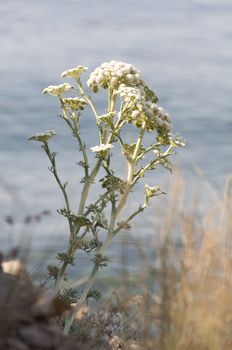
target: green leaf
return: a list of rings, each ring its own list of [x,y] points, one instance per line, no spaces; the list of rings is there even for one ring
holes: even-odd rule
[[[59,296],[59,297],[67,306],[71,306],[71,304],[76,303],[80,296],[76,289],[71,288],[67,288],[60,291]]]
[[[103,255],[98,253],[99,254],[96,254],[92,260],[94,263],[98,268],[102,268],[108,265],[107,264],[107,263],[109,259],[108,257],[104,256]]]
[[[56,259],[62,262],[66,262],[64,263],[69,264],[73,266],[75,265],[74,262],[74,256],[72,255],[70,255],[66,252],[60,252],[62,253],[58,253],[56,258],[58,258]]]
[[[101,299],[101,293],[96,289],[90,289],[89,294],[88,292],[87,298],[92,298],[96,300],[97,301]]]
[[[76,215],[78,216],[73,216],[73,221],[77,224],[81,226],[86,226],[90,225],[90,220],[86,218],[87,217],[80,215]]]
[[[154,92],[146,85],[144,86],[145,96],[145,97],[147,101],[152,101],[150,102],[156,103],[158,102],[158,98]]]
[[[145,203],[146,205],[150,205],[150,199],[155,196],[163,194],[165,194],[167,193],[163,191],[158,187],[160,186],[151,187],[147,185],[145,185]]]

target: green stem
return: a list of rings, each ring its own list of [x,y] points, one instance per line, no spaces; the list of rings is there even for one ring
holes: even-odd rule
[[[66,321],[64,330],[64,334],[67,335],[69,332],[72,324],[74,320],[75,315],[84,305],[86,301],[88,294],[94,283],[96,279],[96,277],[99,267],[95,264],[90,274],[88,279],[84,290],[81,296],[81,297],[77,303],[70,316]],[[104,254],[108,247],[111,242],[115,236],[124,226],[124,225],[129,223],[132,219],[146,208],[146,205],[140,206],[137,211],[136,211],[132,214],[121,224],[116,228],[118,229],[114,229],[116,217],[116,209],[114,204],[112,202],[111,220],[108,234],[103,246],[99,249],[99,254],[104,255]]]
[[[77,140],[79,146],[83,156],[84,164],[85,177],[86,179],[89,175],[88,170],[89,167],[88,158],[85,145],[82,141],[82,140],[79,133],[79,129],[77,123],[77,118],[75,114],[76,113],[72,113],[73,126],[69,119],[65,118],[64,119],[70,128],[73,134]],[[65,112],[65,110],[62,106],[62,110],[64,114]]]
[[[143,176],[148,169],[149,171],[149,169],[157,164],[159,164],[160,160],[165,158],[171,154],[172,154],[171,151],[173,147],[173,145],[170,145],[167,150],[166,150],[164,154],[163,154],[157,159],[154,160],[150,162],[144,167],[137,172],[139,174],[135,176],[133,181],[132,183],[132,187],[139,179],[139,178],[143,177]]]
[[[92,184],[100,168],[101,162],[101,161],[102,160],[98,159],[91,173],[86,180],[81,194],[80,203],[77,215],[83,215],[86,202],[91,184]]]
[[[74,320],[75,315],[84,305],[86,301],[88,294],[94,283],[96,279],[97,273],[99,269],[99,265],[95,264],[90,274],[87,282],[83,292],[80,298],[75,307],[72,311],[69,318],[67,318],[65,325],[64,331],[64,335],[67,335],[69,332],[71,327]],[[114,235],[113,234],[109,232],[105,241],[103,245],[99,250],[99,254],[104,255],[104,254],[110,243],[114,237]],[[113,225],[113,220],[112,223]]]
[[[146,207],[145,203],[143,206],[141,206],[125,220],[121,223],[118,226],[112,233],[113,237],[114,236],[122,229],[136,216],[143,211]]]
[[[80,79],[77,79],[77,83],[79,90],[81,96],[83,97],[90,107],[95,117],[97,126],[99,130],[100,143],[103,143],[102,138],[102,127],[99,122],[99,116],[93,103],[90,97],[86,94],[84,90]]]
[[[55,155],[52,154],[49,147],[47,143],[45,142],[43,146],[43,148],[45,151],[50,161],[52,166],[51,169],[50,169],[54,176],[63,194],[66,206],[66,210],[70,213],[70,207],[68,197],[66,192],[65,185],[63,185],[58,175],[56,166]],[[64,262],[58,274],[55,284],[54,288],[55,294],[59,291],[61,283],[62,283],[67,265],[68,264]],[[69,248],[68,250],[70,255],[70,242],[73,236],[73,227],[71,222],[70,219],[68,219],[70,235],[69,244]]]
[[[81,196],[80,203],[77,216],[78,215],[83,215],[84,210],[90,186],[96,175],[100,167],[100,165],[101,161],[99,159],[92,172],[85,182],[83,190]],[[55,288],[55,292],[57,293],[60,289],[60,287],[63,281],[66,269],[68,265],[68,263],[64,261],[61,267],[56,281]],[[81,227],[82,226],[78,225],[72,230],[72,234],[70,237],[68,250],[67,252],[68,256],[73,255],[74,251],[71,241],[72,237],[76,237]]]
[[[88,294],[94,283],[99,269],[99,265],[95,264],[90,274],[84,290],[80,298],[75,307],[71,313],[69,318],[66,321],[64,330],[64,334],[67,335],[69,332],[71,327],[74,320],[75,314],[82,308],[86,301]],[[114,237],[114,235],[113,235],[116,219],[116,206],[114,193],[113,192],[111,201],[112,205],[111,210],[111,215],[108,233],[105,241],[102,247],[100,248],[98,253],[103,256],[110,243]]]
[[[114,230],[116,219],[116,207],[115,194],[113,190],[111,204],[112,205],[111,208],[111,215],[109,228],[108,233],[108,235],[112,235],[112,233]]]
[[[144,150],[142,154],[138,156],[137,160],[139,160],[143,158],[143,156],[149,152],[154,149],[154,147],[156,146],[153,145],[149,146],[145,151]]]
[[[120,200],[116,210],[116,218],[118,217],[122,209],[126,203],[127,199],[132,188],[132,187],[134,172],[137,161],[138,154],[140,149],[145,131],[146,126],[145,121],[141,129],[139,137],[137,141],[135,149],[131,160],[129,161],[128,162],[128,168],[127,183],[126,188]]]
[[[88,169],[88,159],[84,144],[83,144],[79,134],[77,125],[75,122],[77,116],[73,116],[74,128],[68,118],[66,109],[64,103],[61,98],[60,101],[65,120],[71,129],[78,141],[80,148],[82,152],[85,165],[85,183],[82,192],[78,211],[78,215],[82,215],[84,211],[85,206],[90,187],[100,167],[100,161],[98,160],[91,174],[89,176]],[[55,285],[55,293],[59,292],[61,285],[63,281],[66,269],[67,269],[68,263],[64,261],[60,269]],[[74,253],[72,243],[72,239],[77,235],[79,231],[81,226],[78,225],[74,230],[70,228],[70,235],[69,244],[67,252],[68,256],[72,255]],[[92,102],[89,97],[85,94],[80,82],[78,84],[81,94],[85,99],[90,106],[97,120],[98,116],[95,108]]]
[[[70,211],[70,207],[67,193],[66,192],[65,185],[63,185],[58,175],[56,166],[55,155],[52,154],[48,145],[49,144],[45,142],[43,146],[43,148],[45,151],[50,161],[52,166],[50,169],[54,176],[62,192],[65,202],[67,211]],[[71,230],[71,225],[70,228]]]
[[[81,95],[86,101],[89,105],[93,112],[95,116],[97,123],[98,125],[98,114],[94,105],[90,97],[87,95],[86,94],[84,90],[81,82],[79,78],[77,81],[77,82],[79,90]]]
[[[89,174],[88,170],[89,166],[88,158],[85,145],[82,141],[81,137],[80,136],[79,130],[77,122],[77,118],[74,112],[73,114],[73,121],[74,127],[72,129],[74,136],[76,137],[80,147],[80,149],[82,153],[84,162],[85,177],[86,179],[89,175]]]
[[[97,201],[96,200],[92,206],[95,207],[102,201],[103,201],[106,196],[107,198],[107,196],[111,191],[109,190],[107,191],[102,195],[100,197]],[[86,217],[90,214],[91,210],[92,209],[88,209],[83,215]]]
[[[85,183],[81,195],[80,202],[77,215],[83,215],[91,184],[92,184],[100,168],[101,164],[101,160],[98,160],[90,175],[85,177]],[[98,115],[93,103],[89,97],[85,93],[80,80],[77,80],[78,87],[81,95],[84,98],[91,108],[95,116],[99,130],[100,134],[100,143],[102,143],[102,129],[98,121]],[[56,285],[56,290],[59,290],[59,287],[62,282],[68,263],[64,262],[61,268]],[[77,138],[82,151],[85,163],[86,163],[87,157],[84,146],[79,136],[78,132],[74,134]],[[108,107],[109,111],[115,110],[114,109],[116,101],[116,97],[113,97],[111,93],[109,106]],[[68,119],[64,104],[61,98],[61,103],[65,119],[68,124],[72,129],[74,131],[72,126]],[[76,237],[81,227],[79,224],[77,227],[75,227],[73,235]],[[72,254],[73,252],[72,246],[73,245],[69,244],[68,254]],[[113,135],[111,134],[108,141],[110,141]],[[87,168],[84,172],[87,173]]]

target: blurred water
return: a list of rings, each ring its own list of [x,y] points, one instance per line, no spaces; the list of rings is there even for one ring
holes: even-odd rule
[[[175,129],[189,141],[188,147],[173,160],[181,166],[190,186],[202,181],[195,175],[195,165],[202,169],[206,177],[217,189],[221,189],[227,176],[232,173],[232,94],[232,5],[231,0],[165,0],[161,1],[147,0],[142,2],[137,0],[98,1],[58,0],[42,1],[20,0],[0,1],[0,114],[1,126],[0,149],[1,179],[1,217],[12,212],[20,216],[28,213],[50,208],[54,211],[62,205],[62,199],[51,176],[46,169],[48,164],[37,144],[28,143],[27,138],[35,132],[55,128],[60,136],[53,145],[60,153],[60,169],[64,180],[70,179],[74,187],[79,186],[77,180],[77,169],[74,164],[78,157],[72,140],[67,134],[61,121],[56,116],[58,112],[57,102],[54,98],[41,95],[41,90],[48,85],[61,82],[60,73],[66,69],[81,64],[88,66],[91,70],[104,61],[116,59],[132,63],[142,71],[144,78],[160,97],[160,102],[172,116]],[[87,135],[87,146],[95,145],[94,126],[88,116],[83,122],[84,131]],[[45,235],[55,229],[46,225],[46,231],[39,234]],[[55,213],[57,226],[55,231],[63,232]],[[161,172],[155,182],[162,182],[165,175]],[[99,97],[100,108],[104,108],[103,97]],[[73,201],[77,202],[78,193],[72,195]]]

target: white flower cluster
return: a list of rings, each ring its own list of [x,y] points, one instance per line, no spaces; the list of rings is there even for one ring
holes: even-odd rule
[[[97,153],[107,152],[108,151],[114,147],[112,144],[99,144],[101,145],[94,146],[90,148],[91,151]]]
[[[142,86],[136,87],[127,86],[126,84],[121,84],[118,89],[118,91],[117,91],[121,98],[125,103],[128,103],[132,101],[140,101],[141,99],[145,99],[145,95]]]
[[[39,133],[32,136],[27,140],[29,140],[41,142],[48,142],[50,138],[51,138],[56,135],[56,132],[53,130],[47,130],[49,131]]]
[[[157,104],[147,100],[146,93],[143,86],[137,87],[131,87],[123,84],[119,86],[118,92],[124,104],[124,108],[122,113],[121,118],[127,118],[128,122],[132,122],[136,127],[141,127],[145,121],[146,125],[146,130],[148,131],[159,130],[165,132],[169,132],[171,129],[171,122],[169,114],[165,112],[163,108],[158,106]]]
[[[125,63],[120,61],[116,61],[112,60],[114,61],[106,62],[102,63],[101,66],[96,68],[90,75],[89,81],[88,79],[87,84],[94,91],[92,92],[97,92],[100,86],[106,89],[110,87],[114,88],[118,88],[119,84],[124,84],[132,86],[137,86],[143,83],[142,82],[140,74],[140,71],[135,68],[132,64]]]
[[[145,121],[147,131],[152,131],[156,130],[163,134],[168,133],[171,129],[170,116],[164,110],[151,100],[147,94],[145,83],[141,78],[140,73],[132,64],[125,63],[123,62],[112,61],[108,62],[104,62],[92,72],[87,83],[90,88],[96,93],[100,87],[107,88],[114,88],[116,93],[120,96],[125,108],[121,114],[121,118],[126,118],[128,122],[133,123],[136,127],[141,127]]]
[[[51,85],[46,88],[41,92],[44,94],[49,94],[53,96],[59,96],[68,91],[73,88],[72,87],[69,83],[63,83],[65,84],[55,85]]]
[[[82,98],[75,97],[73,98],[63,98],[63,102],[67,105],[67,107],[71,109],[72,111],[83,110],[86,103],[86,101]]]
[[[61,75],[61,77],[65,78],[66,77],[70,77],[75,79],[79,79],[81,74],[87,71],[88,67],[84,67],[83,65],[80,65],[76,67],[75,68],[64,71]]]

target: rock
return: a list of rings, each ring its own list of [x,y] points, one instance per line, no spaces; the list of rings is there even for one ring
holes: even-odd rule
[[[5,261],[2,262],[2,268],[3,272],[16,276],[21,276],[26,273],[24,264],[19,260],[17,259],[13,260]]]
[[[0,350],[67,350],[91,350],[70,342],[69,339],[64,337],[61,329],[58,324],[54,322],[54,317],[59,317],[69,308],[54,294],[36,286],[23,274],[20,273],[22,265],[20,261],[16,260],[0,264]]]

